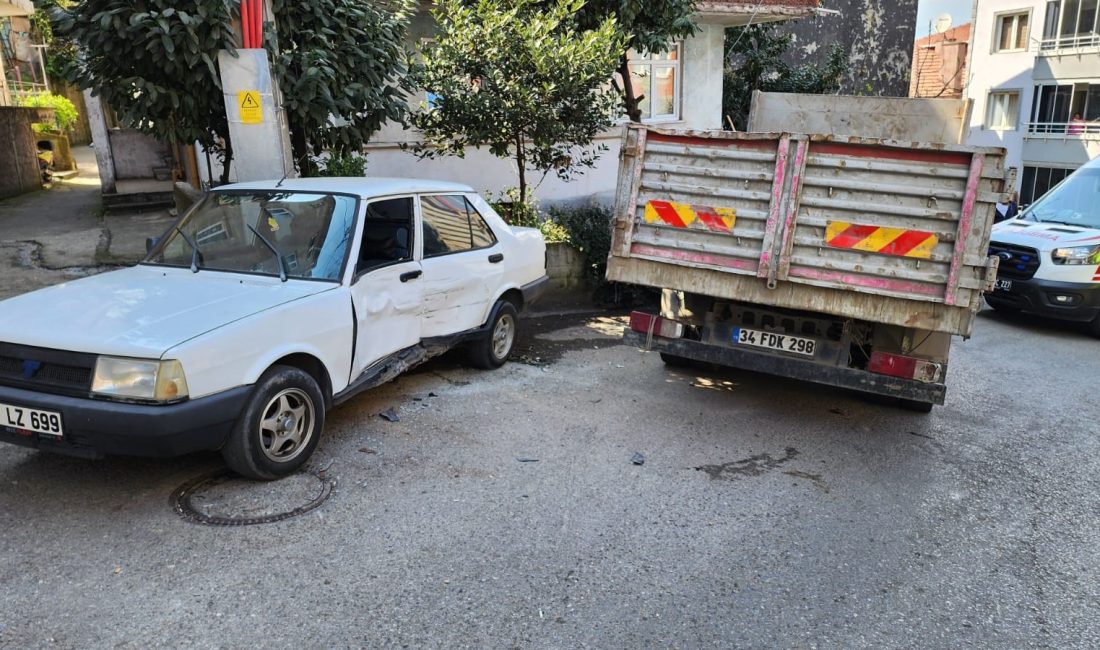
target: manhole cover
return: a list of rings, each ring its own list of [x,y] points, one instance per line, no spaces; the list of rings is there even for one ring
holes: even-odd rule
[[[277,522],[306,513],[318,507],[331,495],[337,481],[325,477],[321,472],[303,471],[276,481],[263,482],[244,479],[224,469],[201,476],[186,483],[175,490],[171,500],[175,511],[186,519],[201,524],[225,526],[242,526]]]

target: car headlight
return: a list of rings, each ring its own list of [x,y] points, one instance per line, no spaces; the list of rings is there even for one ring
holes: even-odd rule
[[[159,361],[101,356],[97,361],[91,390],[94,394],[123,399],[135,399],[167,402],[179,400],[188,397],[188,387],[182,366],[178,360]]]
[[[1055,264],[1068,265],[1100,265],[1100,245],[1093,246],[1058,248],[1052,251],[1052,259]]]

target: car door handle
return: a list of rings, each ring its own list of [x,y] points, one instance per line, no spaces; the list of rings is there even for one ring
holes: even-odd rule
[[[416,270],[403,273],[399,276],[400,281],[404,283],[414,279],[419,278],[422,274],[422,270]]]
[[[489,262],[494,264],[502,262],[504,258],[503,254],[499,253],[496,253],[489,256],[488,259]]]

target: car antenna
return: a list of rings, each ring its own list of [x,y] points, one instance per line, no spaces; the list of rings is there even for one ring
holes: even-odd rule
[[[280,188],[288,176],[291,170],[285,170],[284,174],[280,180],[275,184],[275,188]],[[301,160],[303,160],[309,156],[306,154],[298,161],[300,165]]]

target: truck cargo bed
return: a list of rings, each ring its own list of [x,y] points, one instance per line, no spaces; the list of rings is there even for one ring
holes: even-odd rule
[[[615,209],[615,230],[608,270],[608,279],[760,304],[830,314],[842,317],[968,336],[983,292],[996,275],[996,259],[987,254],[996,201],[1002,199],[1004,149],[792,134],[672,131],[632,124],[626,128]]]

